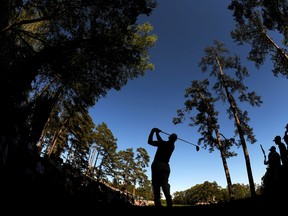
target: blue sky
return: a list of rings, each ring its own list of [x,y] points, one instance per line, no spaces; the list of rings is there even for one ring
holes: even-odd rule
[[[200,135],[195,128],[188,126],[188,121],[182,124],[174,125],[171,120],[176,116],[176,110],[183,107],[185,100],[184,96],[186,88],[190,86],[192,80],[201,80],[208,77],[208,73],[203,74],[198,66],[199,61],[203,56],[205,47],[213,45],[213,40],[218,40],[225,44],[232,54],[240,55],[243,64],[247,67],[251,75],[244,80],[250,91],[254,91],[262,97],[263,103],[260,107],[254,107],[243,104],[239,105],[249,112],[250,124],[253,127],[257,142],[253,144],[247,143],[254,182],[261,185],[261,178],[267,169],[263,163],[264,157],[259,144],[262,144],[268,156],[270,145],[275,145],[273,140],[276,135],[283,136],[286,123],[288,123],[287,114],[288,101],[282,97],[288,92],[287,79],[282,77],[274,77],[271,71],[271,64],[267,63],[257,70],[252,63],[246,60],[248,47],[239,46],[234,43],[230,36],[230,32],[234,29],[234,22],[231,11],[226,8],[231,1],[225,0],[218,1],[212,0],[159,0],[158,5],[150,17],[141,17],[140,23],[149,22],[153,27],[153,33],[157,34],[158,40],[154,47],[150,49],[150,60],[155,66],[155,71],[149,71],[143,76],[130,81],[119,91],[112,90],[91,109],[90,113],[96,126],[104,121],[117,139],[118,150],[132,148],[136,151],[137,147],[144,147],[150,156],[150,162],[146,173],[151,180],[150,167],[156,148],[147,144],[148,135],[153,127],[157,127],[168,133],[176,133],[180,138],[196,144]],[[224,189],[227,185],[223,166],[219,151],[215,150],[212,154],[202,148],[197,152],[195,147],[179,140],[170,161],[171,171],[170,181],[171,187],[171,193],[188,189],[205,181],[215,182]],[[232,148],[239,156],[227,159],[232,183],[249,184],[243,148]],[[234,126],[225,114],[227,105],[221,103],[217,109],[221,114],[219,118],[220,122],[220,129],[223,135],[228,138],[233,136]],[[161,134],[163,139],[168,139],[167,135]]]

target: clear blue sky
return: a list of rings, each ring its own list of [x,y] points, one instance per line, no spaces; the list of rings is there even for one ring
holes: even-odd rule
[[[225,0],[218,1],[212,0],[160,0],[152,15],[148,17],[141,18],[141,22],[150,22],[154,28],[152,32],[158,35],[158,40],[154,47],[150,49],[150,60],[155,66],[155,71],[149,71],[143,76],[131,81],[119,91],[110,91],[106,97],[101,99],[90,112],[96,126],[104,121],[117,139],[118,150],[132,148],[136,151],[137,147],[144,147],[150,156],[150,162],[146,172],[151,181],[150,166],[157,148],[147,144],[148,135],[153,127],[157,127],[168,133],[177,133],[180,138],[196,144],[200,136],[196,128],[189,127],[187,122],[177,125],[172,124],[172,120],[176,115],[176,110],[183,107],[185,100],[184,96],[185,90],[194,79],[203,79],[207,77],[208,73],[203,74],[198,66],[199,61],[203,56],[205,47],[213,45],[215,39],[225,43],[227,48],[234,54],[241,56],[242,64],[248,67],[251,75],[243,81],[251,90],[262,96],[263,104],[259,107],[239,105],[248,110],[251,119],[250,124],[256,136],[257,142],[253,144],[247,143],[254,182],[259,185],[267,167],[263,163],[264,157],[259,144],[262,144],[268,156],[270,145],[275,145],[273,141],[275,135],[283,136],[286,123],[288,123],[287,113],[288,101],[286,97],[288,91],[287,78],[274,77],[271,71],[271,67],[268,63],[257,70],[252,62],[247,62],[246,57],[248,48],[237,46],[230,37],[230,33],[234,28],[234,22],[231,11],[226,8],[231,1]],[[170,162],[171,168],[170,184],[172,193],[188,189],[197,184],[201,184],[205,181],[215,182],[223,188],[227,186],[225,174],[219,151],[215,150],[212,154],[202,148],[197,152],[195,147],[184,142],[178,140]],[[230,172],[232,183],[248,184],[248,176],[242,147],[233,149],[239,156],[227,159]],[[225,114],[227,106],[223,104],[218,107],[218,111],[223,113],[220,118],[220,129],[223,135],[228,138],[233,136],[234,125]],[[167,135],[162,134],[163,139],[167,139]]]

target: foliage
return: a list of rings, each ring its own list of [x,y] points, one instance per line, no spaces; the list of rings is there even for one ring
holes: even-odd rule
[[[14,118],[2,124],[6,126],[1,128],[4,142],[2,150],[17,136],[16,146],[20,143],[22,150],[26,150],[28,145],[36,145],[40,138],[42,143],[49,141],[55,141],[64,147],[68,141],[72,143],[74,148],[80,148],[80,132],[84,126],[76,130],[76,123],[77,115],[82,115],[111,89],[119,90],[130,80],[145,75],[146,71],[155,69],[149,61],[149,48],[153,47],[157,37],[150,34],[152,27],[149,23],[137,24],[137,18],[141,15],[150,15],[156,4],[154,0],[150,0],[88,1],[81,0],[64,2],[60,1],[6,1],[1,1],[0,43],[1,91],[1,98],[6,102],[3,113]],[[3,159],[6,164],[6,157],[13,157],[16,153],[9,150]],[[45,132],[46,124],[50,119],[52,125],[48,128],[55,131]],[[43,133],[49,137],[42,137]],[[86,135],[81,135],[83,140]],[[53,152],[57,149],[53,147]]]
[[[228,194],[228,190],[229,189],[220,187],[216,182],[210,182],[206,181],[201,184],[197,184],[186,190],[182,191],[176,191],[173,195],[173,200],[174,204],[179,205],[205,205],[215,203],[222,203],[227,202],[230,200]],[[238,184],[233,184],[233,190],[234,198],[235,200],[239,200],[247,198],[250,196],[250,189],[249,185],[242,184],[236,183]],[[260,195],[259,189],[259,185],[257,188],[258,188],[257,194]]]
[[[272,70],[274,76],[282,75],[287,78],[288,76],[288,54],[287,50],[288,40],[288,22],[287,18],[288,14],[288,4],[287,0],[269,0],[271,1],[263,0],[233,0],[228,8],[233,11],[234,20],[236,21],[235,29],[231,33],[232,38],[239,44],[242,45],[246,43],[251,45],[251,49],[249,53],[248,60],[253,61],[258,69],[267,59],[274,63],[274,68]]]
[[[249,181],[251,188],[251,196],[255,196],[254,182],[251,169],[248,151],[246,144],[246,140],[253,144],[256,140],[253,130],[249,125],[250,118],[248,116],[248,112],[242,110],[238,102],[244,103],[245,102],[253,106],[260,106],[262,102],[260,97],[253,91],[249,93],[248,87],[244,85],[244,78],[249,76],[247,68],[241,64],[240,58],[236,55],[232,56],[224,44],[215,39],[213,46],[209,46],[205,48],[205,54],[200,61],[199,66],[203,73],[208,72],[212,85],[210,89],[208,88],[210,83],[207,78],[202,81],[192,81],[190,86],[185,91],[185,98],[188,98],[185,103],[185,108],[177,110],[178,117],[173,119],[174,124],[182,123],[192,110],[196,110],[196,114],[189,116],[190,121],[189,126],[199,126],[198,131],[202,134],[197,143],[203,144],[204,148],[208,147],[211,153],[216,147],[220,152],[229,190],[230,197],[233,196],[230,176],[226,158],[236,155],[229,150],[232,146],[243,147]],[[234,137],[230,139],[225,138],[220,131],[220,125],[218,121],[218,111],[216,111],[216,102],[221,101],[228,104],[227,112],[229,120],[234,120],[234,124],[235,128],[234,132],[235,136],[239,135],[239,140],[235,141]],[[221,142],[221,136],[225,139]]]
[[[2,110],[5,115],[14,118],[2,118],[0,152],[1,150],[0,172],[7,180],[23,178],[27,168],[28,159],[31,155],[36,156],[38,150],[47,157],[58,158],[63,157],[64,161],[80,169],[82,174],[97,174],[98,178],[103,180],[108,174],[118,175],[110,170],[118,170],[115,153],[117,145],[112,133],[103,124],[96,129],[87,110],[93,106],[112,89],[119,90],[131,80],[145,75],[147,71],[154,69],[154,65],[149,61],[149,49],[153,47],[157,39],[156,35],[151,34],[152,26],[148,23],[138,24],[137,20],[140,15],[149,16],[157,5],[155,0],[104,0],[48,1],[44,0],[34,1],[13,1],[5,0],[0,2],[0,58],[1,78],[0,93],[5,105]],[[99,164],[95,167],[90,157],[91,150],[95,147]],[[138,174],[137,178],[143,177],[141,173],[144,169],[143,164],[137,158],[137,163],[142,169],[137,170]],[[103,135],[107,135],[104,140]]]

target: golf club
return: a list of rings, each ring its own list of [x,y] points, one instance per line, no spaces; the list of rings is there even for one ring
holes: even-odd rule
[[[177,139],[187,143],[196,147],[196,151],[199,151],[200,149],[201,148],[197,145],[182,139],[178,137]],[[172,135],[170,134],[165,132],[161,130],[161,133],[163,133],[167,135]]]

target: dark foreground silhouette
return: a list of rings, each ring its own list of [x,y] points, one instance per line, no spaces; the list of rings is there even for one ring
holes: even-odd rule
[[[197,213],[201,214],[226,215],[235,215],[233,214],[242,215],[246,215],[251,213],[255,214],[267,214],[268,210],[269,212],[273,211],[275,213],[285,212],[287,207],[287,199],[285,198],[271,200],[266,198],[260,197],[255,198],[246,198],[248,199],[230,201],[225,203],[217,204],[206,205],[188,206],[174,206],[171,208],[164,207],[160,208],[156,208],[155,206],[143,206],[145,207],[139,206],[122,207],[110,208],[102,208],[108,211],[118,209],[118,212],[138,214],[154,214],[152,213],[167,214],[176,213],[177,215],[182,214],[197,214]]]
[[[237,214],[237,215],[254,213],[259,214],[266,214],[271,211],[275,213],[285,212],[287,207],[287,199],[279,197],[272,199],[265,197],[248,198],[240,200],[236,200],[218,204],[190,206],[174,206],[170,208],[166,207],[144,206],[137,206],[124,203],[100,203],[96,200],[88,200],[84,197],[76,200],[66,199],[68,200],[54,200],[49,197],[34,199],[27,194],[26,198],[18,199],[21,197],[11,197],[2,202],[3,209],[1,210],[11,214],[16,213],[30,213],[34,214],[41,212],[45,212],[46,214],[65,213],[65,215],[79,213],[83,214],[85,213],[106,214],[112,213],[133,215],[152,214],[156,213],[163,214],[169,214],[174,213],[178,214],[187,213],[196,214],[196,213],[229,215]]]

